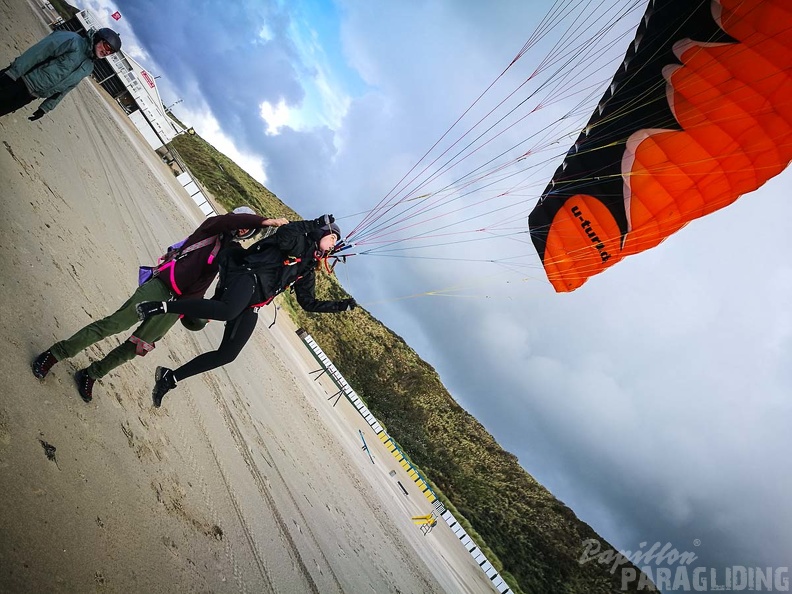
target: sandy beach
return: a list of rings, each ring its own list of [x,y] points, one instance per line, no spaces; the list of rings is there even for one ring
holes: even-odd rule
[[[163,247],[186,236],[204,218],[170,172],[99,86],[86,79],[53,112],[35,123],[27,120],[37,102],[0,120],[0,178],[2,185],[0,228],[0,337],[5,348],[0,363],[0,592],[315,592],[483,593],[496,591],[443,521],[425,537],[409,517],[431,512],[431,506],[349,403],[327,400],[335,390],[326,377],[314,382],[316,363],[285,314],[268,330],[274,309],[264,309],[253,339],[233,365],[184,381],[156,410],[150,404],[155,366],[175,366],[219,344],[223,325],[213,321],[204,332],[192,333],[177,325],[151,353],[113,371],[95,386],[93,403],[83,403],[76,390],[73,373],[113,349],[128,333],[101,342],[74,358],[57,364],[44,382],[33,378],[29,364],[39,352],[120,306],[136,287],[137,265],[153,263]],[[48,32],[40,17],[25,0],[0,0],[0,64],[5,65]],[[366,435],[375,463],[360,449],[359,429]],[[402,494],[397,479],[409,490]]]

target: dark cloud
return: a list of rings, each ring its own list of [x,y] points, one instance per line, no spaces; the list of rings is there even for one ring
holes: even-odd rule
[[[194,91],[184,97],[186,106],[199,108],[204,101],[226,133],[237,140],[244,150],[260,149],[258,141],[264,129],[259,113],[259,106],[264,100],[276,105],[280,99],[296,105],[303,98],[303,90],[298,78],[296,55],[286,33],[290,18],[275,2],[255,1],[226,2],[216,1],[203,2],[136,0],[122,3],[120,7],[141,43],[167,75],[167,83],[178,89]],[[272,35],[270,39],[262,38],[261,33],[264,28]]]
[[[341,212],[338,208],[341,202],[337,197],[340,189],[331,179],[333,172],[332,162],[336,152],[334,145],[334,134],[329,128],[323,127],[308,133],[295,131],[289,128],[284,128],[279,135],[262,138],[258,144],[261,152],[267,155],[269,186],[278,194],[280,198],[307,218],[314,218],[329,211]]]

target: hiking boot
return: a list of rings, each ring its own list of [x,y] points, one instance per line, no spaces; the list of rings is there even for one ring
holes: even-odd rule
[[[164,367],[158,366],[155,372],[155,385],[152,392],[153,405],[160,408],[163,397],[167,392],[176,387],[177,383],[173,370]]]
[[[77,385],[78,391],[83,400],[87,403],[92,402],[92,390],[96,380],[87,374],[87,369],[80,369],[75,374],[75,378]]]
[[[35,377],[42,380],[46,377],[50,370],[58,361],[49,349],[39,355],[32,364],[32,371]]]
[[[164,302],[158,301],[147,301],[136,304],[136,311],[140,321],[144,321],[155,315],[160,315],[166,313]]]

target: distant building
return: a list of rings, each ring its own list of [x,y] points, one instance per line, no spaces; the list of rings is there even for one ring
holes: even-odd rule
[[[132,122],[155,151],[172,140],[176,135],[185,131],[177,128],[177,124],[167,114],[157,89],[155,78],[133,59],[125,54],[122,50],[103,60],[96,61],[93,76],[110,95],[115,98],[129,116]],[[89,29],[101,28],[93,14],[87,10],[83,10],[67,21],[54,24],[53,28],[57,30],[68,30],[83,34]]]

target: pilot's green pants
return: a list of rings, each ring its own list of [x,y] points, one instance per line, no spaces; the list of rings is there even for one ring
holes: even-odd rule
[[[58,361],[72,357],[94,343],[130,328],[139,322],[135,306],[142,301],[167,301],[173,297],[172,291],[156,277],[139,286],[133,294],[116,312],[81,329],[71,337],[55,344],[49,349]],[[179,319],[178,314],[165,314],[152,317],[140,324],[129,338],[109,353],[101,360],[93,362],[87,369],[88,377],[99,379],[115,368],[139,355],[144,355],[154,348],[155,342],[161,339]]]

